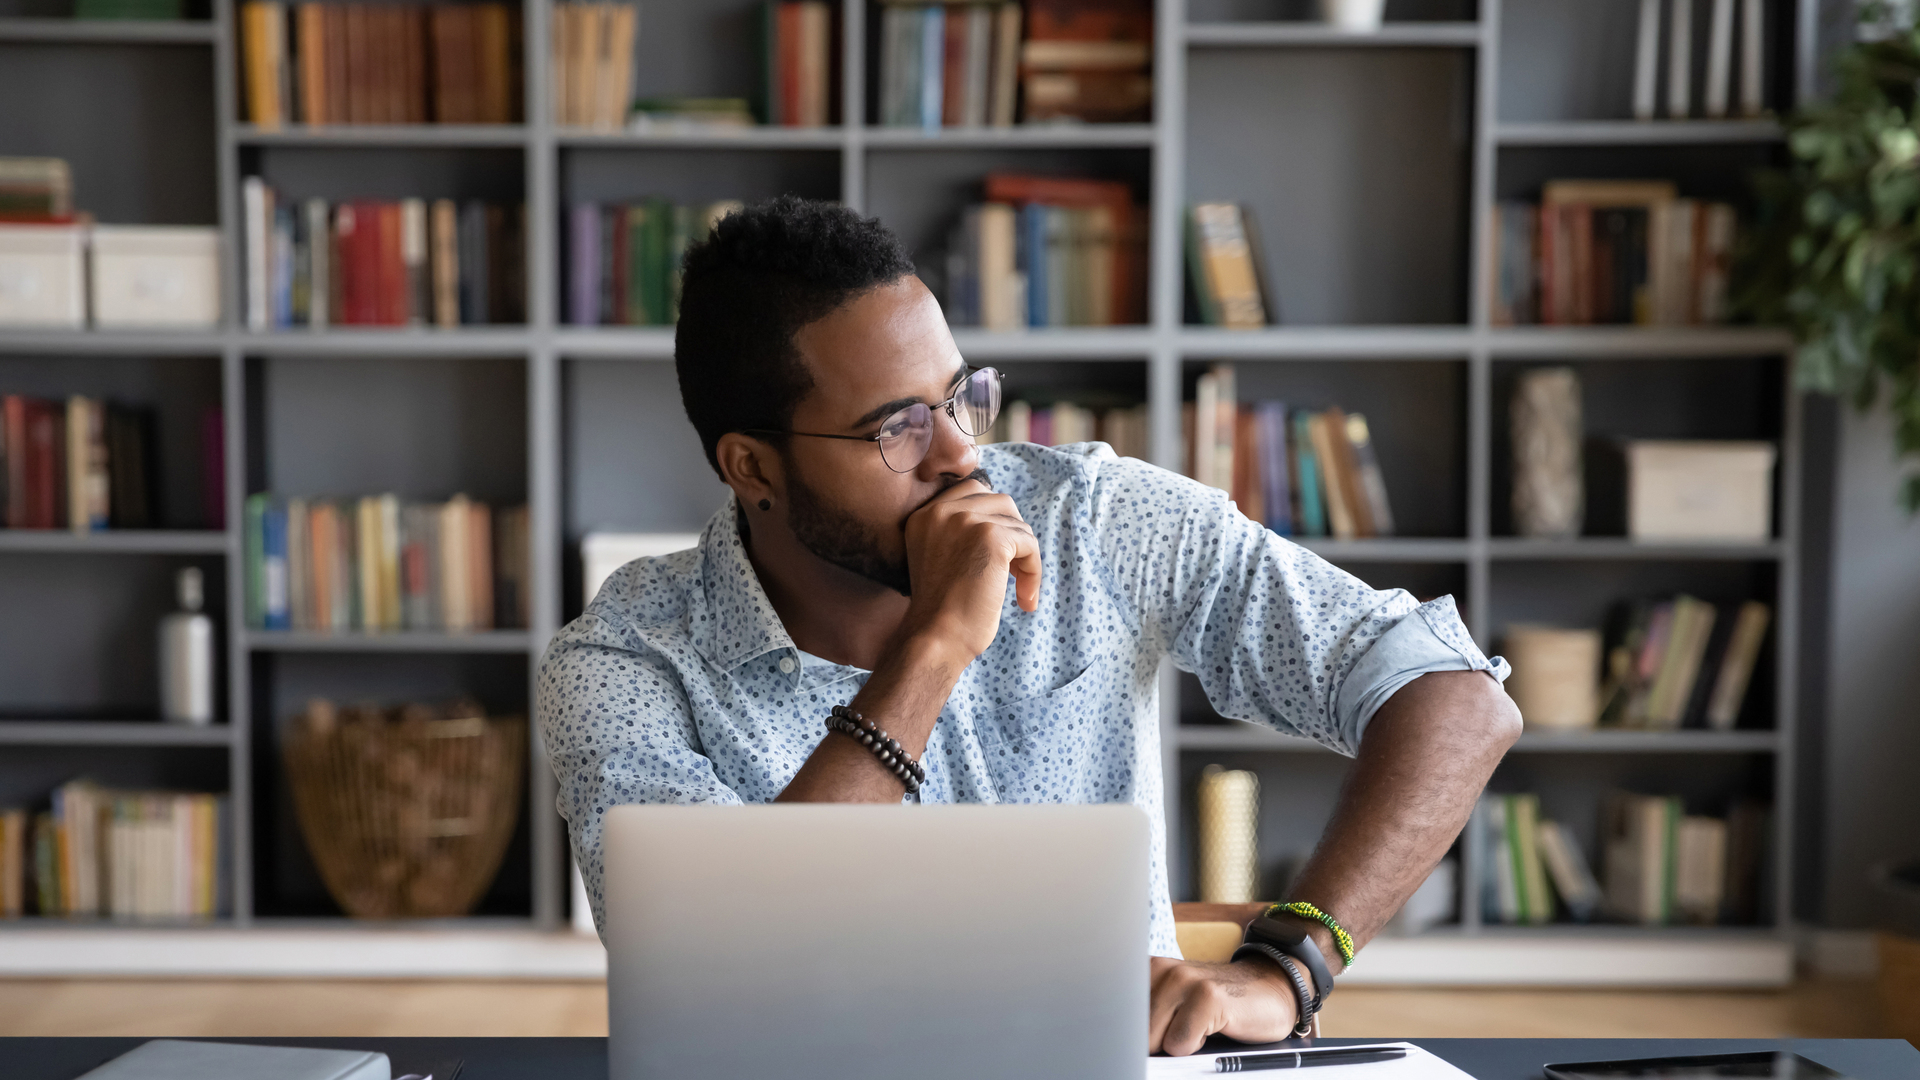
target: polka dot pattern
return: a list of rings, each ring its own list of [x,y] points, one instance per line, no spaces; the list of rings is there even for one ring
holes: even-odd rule
[[[1021,443],[983,447],[982,468],[1017,505],[1039,540],[1045,570],[1038,612],[1021,612],[1009,585],[998,636],[960,678],[929,739],[920,802],[1134,803],[1151,821],[1150,950],[1176,957],[1165,855],[1158,675],[1163,658],[1196,675],[1218,713],[1311,738],[1350,756],[1372,712],[1391,690],[1430,670],[1486,670],[1504,679],[1506,662],[1487,659],[1473,644],[1448,597],[1421,605],[1402,590],[1378,591],[1246,518],[1216,490],[1089,442],[1056,449]],[[766,803],[777,797],[823,737],[828,710],[853,699],[869,673],[802,653],[787,635],[745,555],[730,502],[709,521],[697,549],[631,562],[612,575],[583,615],[557,634],[539,667],[536,710],[597,924],[602,921],[600,835],[605,809],[621,803]]]

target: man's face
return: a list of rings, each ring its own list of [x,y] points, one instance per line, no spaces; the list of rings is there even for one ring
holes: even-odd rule
[[[790,426],[793,431],[862,436],[873,436],[890,414],[916,403],[934,405],[946,400],[965,367],[935,298],[915,276],[870,291],[826,317],[800,329],[794,343],[813,376],[814,390],[796,407]],[[943,409],[935,411],[933,439],[924,460],[905,474],[888,467],[876,443],[802,437],[789,439],[786,453],[789,524],[800,543],[821,559],[905,594],[910,591],[904,535],[906,518],[942,491],[975,473],[979,459],[974,443]]]

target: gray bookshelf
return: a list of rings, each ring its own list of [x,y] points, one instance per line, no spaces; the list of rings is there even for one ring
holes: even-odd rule
[[[525,4],[525,124],[260,130],[239,121],[233,2],[215,0],[198,23],[89,25],[51,17],[46,0],[0,0],[0,97],[50,65],[76,87],[54,124],[0,116],[0,153],[54,154],[74,161],[79,203],[109,221],[219,225],[228,237],[225,327],[198,333],[0,332],[0,390],[116,393],[161,402],[163,426],[195,404],[224,407],[228,523],[252,490],[470,494],[532,507],[533,626],[522,633],[337,636],[244,630],[240,533],[172,513],[168,530],[81,538],[0,532],[0,687],[75,650],[94,663],[46,700],[1,698],[0,803],[36,796],[71,775],[227,789],[234,803],[234,925],[305,918],[333,926],[277,779],[277,727],[312,693],[350,699],[474,693],[494,709],[525,713],[540,651],[580,605],[577,541],[592,528],[695,532],[722,501],[677,400],[670,328],[572,327],[561,323],[561,212],[573,200],[760,198],[787,191],[841,201],[889,222],[936,277],[944,232],[974,181],[995,168],[1125,179],[1150,211],[1150,323],[1142,326],[955,334],[966,357],[1003,367],[1013,393],[1042,399],[1089,390],[1150,405],[1152,458],[1178,464],[1180,403],[1208,362],[1236,363],[1243,396],[1360,408],[1371,418],[1403,538],[1307,544],[1376,585],[1457,595],[1474,636],[1491,652],[1508,622],[1526,618],[1591,625],[1611,600],[1678,589],[1772,602],[1778,621],[1765,683],[1738,732],[1527,734],[1494,780],[1496,790],[1536,790],[1591,841],[1591,801],[1623,782],[1713,800],[1734,793],[1767,794],[1776,808],[1767,919],[1784,930],[1793,851],[1799,410],[1785,379],[1786,335],[1767,328],[1496,328],[1487,323],[1485,225],[1495,199],[1527,196],[1551,175],[1675,176],[1687,194],[1738,198],[1745,169],[1781,157],[1775,121],[1625,121],[1635,4],[1617,0],[1393,0],[1379,34],[1350,34],[1312,23],[1306,0],[1158,0],[1155,117],[1151,124],[920,132],[871,127],[869,6],[841,4],[843,125],[701,133],[586,132],[548,122],[548,0]],[[524,199],[528,210],[526,326],[249,332],[237,322],[239,179],[257,173],[296,197],[466,196]],[[1758,545],[1645,546],[1603,535],[1555,545],[1507,535],[1503,399],[1514,373],[1536,363],[1573,364],[1587,381],[1592,434],[1770,438],[1782,444],[1776,538]],[[1253,768],[1264,780],[1263,859],[1276,865],[1305,856],[1328,812],[1346,763],[1312,745],[1214,717],[1192,679],[1162,678],[1163,754],[1175,899],[1191,898],[1189,785],[1208,762]],[[1260,217],[1280,325],[1234,333],[1183,324],[1181,207],[1201,198],[1248,202]],[[226,672],[220,725],[174,730],[123,715],[152,691],[151,624],[168,607],[166,577],[185,560],[207,567],[218,587]],[[744,95],[752,85],[751,0],[650,4],[636,51],[636,94]],[[536,734],[525,825],[474,925],[557,926],[565,920],[565,841]],[[1810,85],[1812,0],[1774,0],[1768,102],[1783,109]],[[141,139],[104,147],[93,126],[121,133],[128,96],[174,86],[207,109],[139,117]],[[1470,835],[1458,850],[1465,882],[1477,882],[1485,855]],[[85,88],[79,70],[107,60],[132,69]],[[168,459],[164,476],[189,487],[194,463]],[[1477,901],[1449,932],[1481,933]],[[36,622],[56,598],[74,611]]]

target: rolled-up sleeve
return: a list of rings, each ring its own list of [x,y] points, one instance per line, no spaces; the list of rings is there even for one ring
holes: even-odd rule
[[[535,712],[557,784],[556,809],[568,823],[571,845],[589,897],[596,926],[604,930],[601,836],[604,813],[610,806],[630,803],[737,804],[743,800],[717,777],[710,760],[702,753],[686,694],[671,666],[609,621],[590,611],[563,630],[547,649],[539,669]]]
[[[1394,692],[1424,673],[1446,670],[1482,670],[1504,681],[1508,665],[1485,656],[1469,637],[1450,596],[1421,604],[1403,589],[1378,590],[1240,514],[1219,490],[1129,459],[1102,461],[1094,482],[1090,528],[1101,547],[1114,588],[1179,667],[1196,675],[1214,709],[1223,717],[1258,722],[1353,755],[1373,714]]]

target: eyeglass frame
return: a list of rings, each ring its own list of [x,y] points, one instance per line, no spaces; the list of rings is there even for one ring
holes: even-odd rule
[[[970,438],[977,438],[986,432],[974,433],[965,431],[958,423],[955,404],[964,385],[983,370],[992,372],[998,385],[1004,383],[1005,373],[989,365],[978,368],[970,368],[954,381],[955,391],[946,400],[927,407],[934,413],[944,410],[957,428]],[[740,430],[741,434],[799,436],[875,443],[877,448],[882,437],[879,432],[869,436],[861,436],[827,433],[816,433],[788,430],[749,428]],[[911,405],[881,418],[880,425],[883,432],[894,417],[915,407]],[[894,472],[907,472],[912,470],[894,470],[881,450],[882,461]]]

